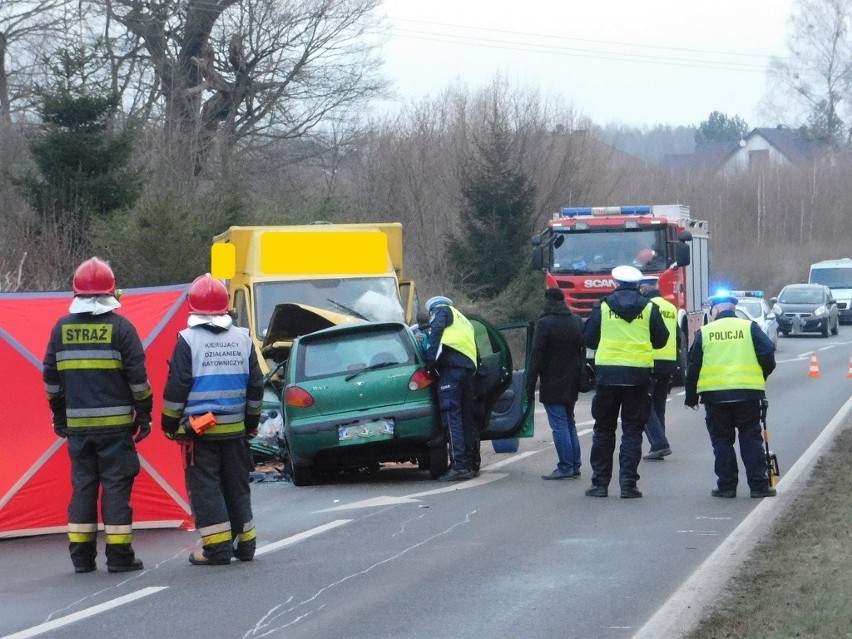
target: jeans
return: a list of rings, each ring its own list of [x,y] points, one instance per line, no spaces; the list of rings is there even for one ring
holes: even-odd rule
[[[619,413],[621,413],[622,434],[619,452],[619,482],[621,486],[635,487],[639,478],[638,467],[642,452],[642,434],[650,409],[650,400],[647,386],[616,386],[605,385],[597,387],[595,396],[592,403],[592,415],[595,420],[590,461],[593,471],[592,484],[601,487],[607,487],[611,480],[613,469],[613,462]]]
[[[557,469],[561,472],[569,474],[579,473],[581,464],[581,455],[579,441],[574,418],[574,405],[552,404],[545,403],[544,406],[553,435],[553,439],[558,459]]]
[[[646,435],[652,451],[658,451],[670,447],[665,432],[665,416],[667,399],[671,386],[671,374],[655,373],[652,377],[649,393],[651,400],[651,409],[645,429]]]
[[[767,462],[763,444],[760,421],[760,400],[705,404],[707,430],[710,436],[715,459],[714,469],[718,479],[717,486],[720,490],[736,489],[738,482],[738,467],[734,444],[738,434],[740,451],[750,489],[757,491],[764,490],[769,487]]]

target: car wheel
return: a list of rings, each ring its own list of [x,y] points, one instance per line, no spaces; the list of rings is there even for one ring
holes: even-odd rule
[[[779,330],[777,334],[781,337],[787,337],[789,333],[787,331]]]
[[[314,475],[312,467],[306,464],[292,464],[292,478],[294,486],[300,487],[314,485]]]
[[[835,336],[839,334],[839,320],[837,320],[834,325],[834,327],[831,331],[831,334]]]
[[[445,442],[444,444],[429,448],[429,473],[430,479],[437,479],[446,473],[449,466],[447,446]]]
[[[826,321],[820,332],[820,333],[823,338],[827,338],[829,335],[829,320],[826,320]]]

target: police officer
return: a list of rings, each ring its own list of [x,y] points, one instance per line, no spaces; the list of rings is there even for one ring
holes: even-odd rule
[[[43,378],[53,416],[53,428],[56,434],[67,439],[71,461],[72,493],[68,517],[69,549],[75,572],[86,573],[96,570],[98,515],[98,495],[101,490],[101,513],[105,531],[107,568],[112,574],[143,569],[132,548],[132,511],[130,500],[133,483],[141,467],[135,446],[150,433],[152,394],[146,371],[144,349],[135,327],[124,317],[113,312],[121,306],[115,295],[115,276],[107,263],[93,256],[77,268],[73,280],[74,297],[67,315],[58,320],[52,331],[43,362]]]
[[[227,565],[234,555],[241,561],[252,561],[255,552],[256,533],[252,519],[249,478],[252,462],[247,438],[256,433],[262,404],[263,380],[251,339],[246,329],[234,326],[229,312],[229,297],[226,287],[208,273],[197,278],[191,285],[188,297],[190,314],[187,328],[180,332],[170,363],[170,369],[164,393],[161,426],[167,437],[181,439],[185,460],[185,477],[196,526],[202,540],[202,549],[189,554],[189,562],[195,565]]]
[[[426,306],[431,318],[426,356],[427,364],[438,376],[438,401],[442,421],[450,442],[450,468],[439,480],[446,481],[470,480],[478,474],[480,462],[480,444],[478,427],[475,420],[473,401],[473,376],[476,371],[478,358],[474,330],[468,319],[454,307],[450,298],[437,296],[427,300]]]
[[[654,357],[653,350],[663,347],[667,342],[669,334],[658,307],[640,294],[638,288],[642,273],[634,267],[625,265],[614,268],[611,274],[617,285],[614,292],[595,304],[584,330],[584,343],[589,348],[595,349],[596,391],[592,406],[592,414],[595,420],[590,460],[593,473],[592,485],[584,494],[594,497],[606,497],[611,479],[618,417],[621,412],[622,436],[619,457],[619,478],[621,498],[637,498],[643,495],[636,487],[639,476],[637,471],[641,456],[642,434],[650,409],[649,388]]]
[[[682,343],[682,337],[678,322],[678,310],[673,304],[661,296],[658,287],[658,278],[644,278],[640,286],[640,293],[651,300],[660,309],[660,313],[669,332],[669,337],[664,347],[654,351],[654,364],[649,391],[651,399],[651,407],[645,430],[650,446],[650,452],[643,456],[643,460],[662,460],[672,452],[665,432],[665,418],[667,399],[671,388],[672,376],[677,371],[678,359]]]
[[[761,402],[765,397],[765,380],[775,368],[774,345],[755,322],[739,318],[733,313],[738,299],[723,292],[710,298],[711,313],[715,320],[701,328],[689,352],[685,388],[685,405],[696,409],[700,398],[705,407],[705,419],[714,454],[717,487],[710,492],[714,497],[735,498],[738,481],[738,467],[734,444],[738,433],[740,451],[752,497],[759,498],[776,496],[776,490],[769,486],[767,463],[763,448],[760,421]]]

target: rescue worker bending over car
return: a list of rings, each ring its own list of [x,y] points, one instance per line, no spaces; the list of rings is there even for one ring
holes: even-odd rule
[[[426,356],[427,365],[437,374],[439,409],[442,421],[450,441],[450,469],[439,479],[443,481],[457,481],[471,479],[478,475],[480,463],[480,447],[479,430],[474,418],[473,393],[473,377],[477,368],[477,351],[474,330],[469,320],[453,306],[452,301],[448,297],[439,296],[428,299],[426,306],[431,318]]]
[[[229,310],[229,297],[226,287],[207,273],[192,282],[188,297],[190,314],[187,328],[180,332],[171,360],[165,389],[161,425],[167,437],[181,440],[184,454],[186,484],[197,529],[201,536],[203,549],[190,554],[189,562],[195,565],[227,565],[234,556],[241,561],[252,561],[256,546],[256,534],[252,517],[249,476],[253,464],[247,438],[256,433],[262,404],[263,379],[248,331],[233,325]]]
[[[109,573],[119,573],[143,569],[132,548],[132,511],[130,500],[133,483],[141,468],[135,445],[147,437],[151,429],[152,393],[147,376],[144,350],[136,329],[128,319],[113,312],[121,306],[116,296],[115,276],[107,263],[93,257],[78,266],[73,279],[74,298],[67,315],[58,320],[51,333],[43,364],[43,378],[53,416],[53,429],[57,435],[68,440],[73,490],[68,512],[69,549],[75,572],[86,573],[96,570],[98,518],[98,498],[101,491],[101,508],[106,540],[105,554]]]

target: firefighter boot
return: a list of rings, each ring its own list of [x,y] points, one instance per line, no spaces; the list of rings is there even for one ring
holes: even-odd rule
[[[201,550],[193,551],[189,556],[189,563],[196,565],[229,565],[233,552],[233,548],[229,539],[228,541],[204,545]]]
[[[238,541],[238,542],[234,551],[234,555],[238,560],[243,562],[252,561],[254,557],[256,548],[256,539],[252,539],[248,541]]]
[[[69,548],[70,556],[76,573],[86,573],[96,570],[96,565],[95,560],[97,553],[96,542],[93,540],[82,542],[69,542]]]
[[[107,564],[108,572],[113,573],[120,573],[140,570],[144,568],[142,561],[136,558],[131,544],[126,543],[124,544],[107,544],[105,553],[107,557]]]

